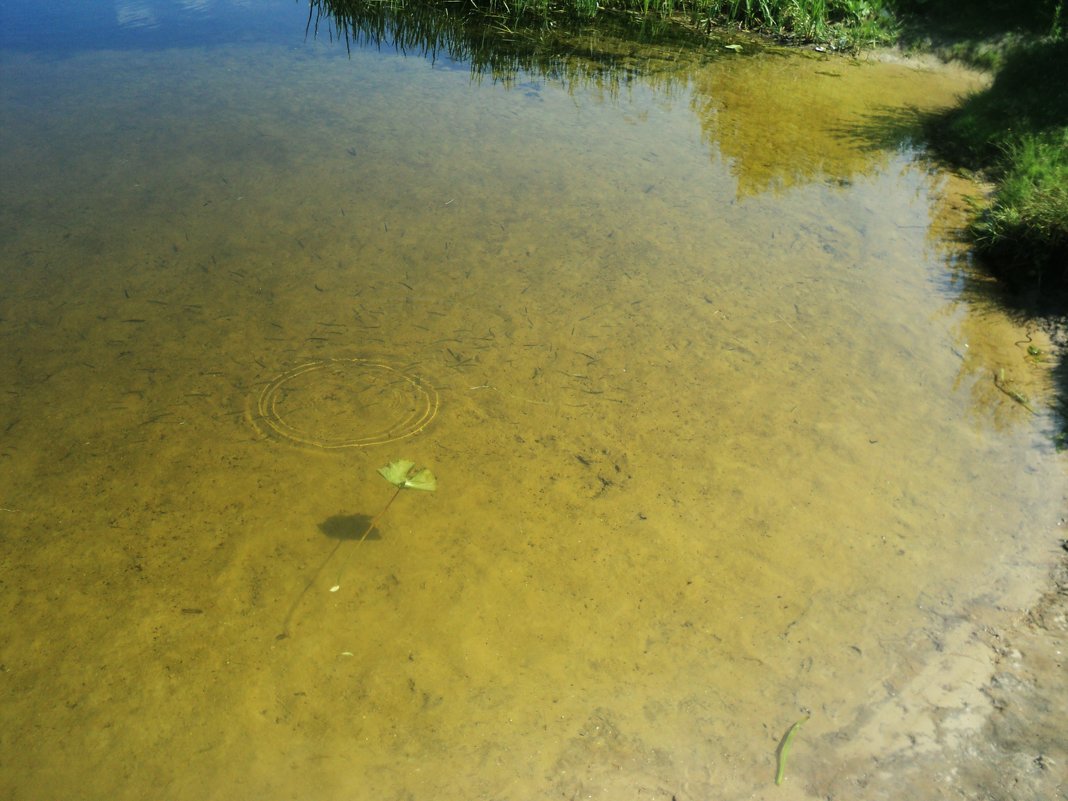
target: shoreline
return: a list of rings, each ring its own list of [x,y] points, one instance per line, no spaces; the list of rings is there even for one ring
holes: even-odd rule
[[[888,697],[872,705],[867,717],[857,725],[827,735],[836,753],[843,756],[832,765],[815,766],[805,784],[805,801],[848,798],[854,801],[884,801],[889,798],[922,798],[931,801],[972,798],[988,801],[1047,801],[1068,794],[1064,768],[1068,763],[1068,739],[1063,732],[1062,698],[1068,697],[1068,548],[1062,538],[1058,556],[1037,599],[1018,610],[980,601],[948,629],[937,657],[887,679]]]

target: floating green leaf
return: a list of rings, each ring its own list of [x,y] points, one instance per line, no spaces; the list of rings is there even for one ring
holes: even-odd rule
[[[392,462],[388,465],[378,469],[378,471],[384,478],[392,484],[398,487],[403,486],[408,479],[408,475],[414,466],[414,462],[407,460],[398,460]]]
[[[418,470],[405,481],[403,486],[407,488],[428,491],[432,491],[436,490],[436,479],[432,472],[426,468]]]
[[[428,491],[436,491],[436,479],[432,472],[427,468],[416,469],[413,460],[396,460],[378,469],[378,473],[394,486],[395,490],[380,512],[371,520],[358,540],[357,545],[365,540],[396,499],[404,488]],[[330,592],[336,592],[340,589],[341,575],[348,560],[347,558],[339,570],[337,582],[330,588]]]
[[[431,471],[427,468],[415,469],[415,463],[409,460],[398,460],[378,469],[379,474],[396,487],[430,491],[436,490],[436,479]]]

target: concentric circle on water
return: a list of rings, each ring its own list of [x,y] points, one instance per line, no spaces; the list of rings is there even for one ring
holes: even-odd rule
[[[439,400],[435,390],[419,378],[380,362],[356,358],[312,360],[281,374],[265,386],[257,401],[257,422],[270,434],[301,444],[326,449],[358,447],[387,443],[410,436],[422,430],[436,416]]]

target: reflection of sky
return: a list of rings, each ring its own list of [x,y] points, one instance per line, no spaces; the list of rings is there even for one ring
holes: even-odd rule
[[[181,12],[192,14],[201,14],[207,12],[214,4],[214,0],[177,0],[175,4],[172,0],[116,0],[116,19],[120,27],[157,27],[160,23],[160,14],[167,16],[168,6],[177,5]],[[242,7],[248,5],[242,0],[232,0],[228,3],[224,1],[224,5],[234,5]]]
[[[56,0],[46,3],[35,0],[1,0],[0,5],[0,47],[65,54],[84,50],[141,48],[146,49],[229,43],[237,41],[263,41],[293,43],[303,41],[308,9],[290,0],[223,0]]]
[[[159,24],[158,19],[152,8],[150,3],[136,0],[119,0],[116,4],[116,20],[120,27],[140,28],[145,27],[155,27]]]

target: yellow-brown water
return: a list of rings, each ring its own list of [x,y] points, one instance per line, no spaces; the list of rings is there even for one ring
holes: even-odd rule
[[[311,43],[294,54],[258,48],[4,56],[0,264],[2,581],[3,795],[14,798],[189,799],[803,798],[925,733],[895,714],[903,687],[955,658],[945,649],[978,608],[1022,605],[1050,559],[1064,468],[1048,448],[1045,365],[1026,352],[1041,337],[980,299],[953,239],[966,186],[922,162],[901,136],[919,110],[948,105],[980,79],[951,71],[776,54],[716,58],[614,89],[533,78],[496,83],[413,59]],[[402,493],[367,541],[352,542],[393,493],[375,469],[407,457],[438,475],[437,493]],[[421,411],[424,385],[434,413],[409,436],[380,444],[357,439]],[[781,789],[774,786],[776,743],[790,724],[807,713]],[[395,371],[403,391],[387,391],[353,364]],[[993,378],[1002,369],[1036,414],[1000,391]],[[263,404],[264,393],[292,370],[302,379]],[[275,412],[306,436],[279,435]],[[346,558],[341,591],[328,591]]]

